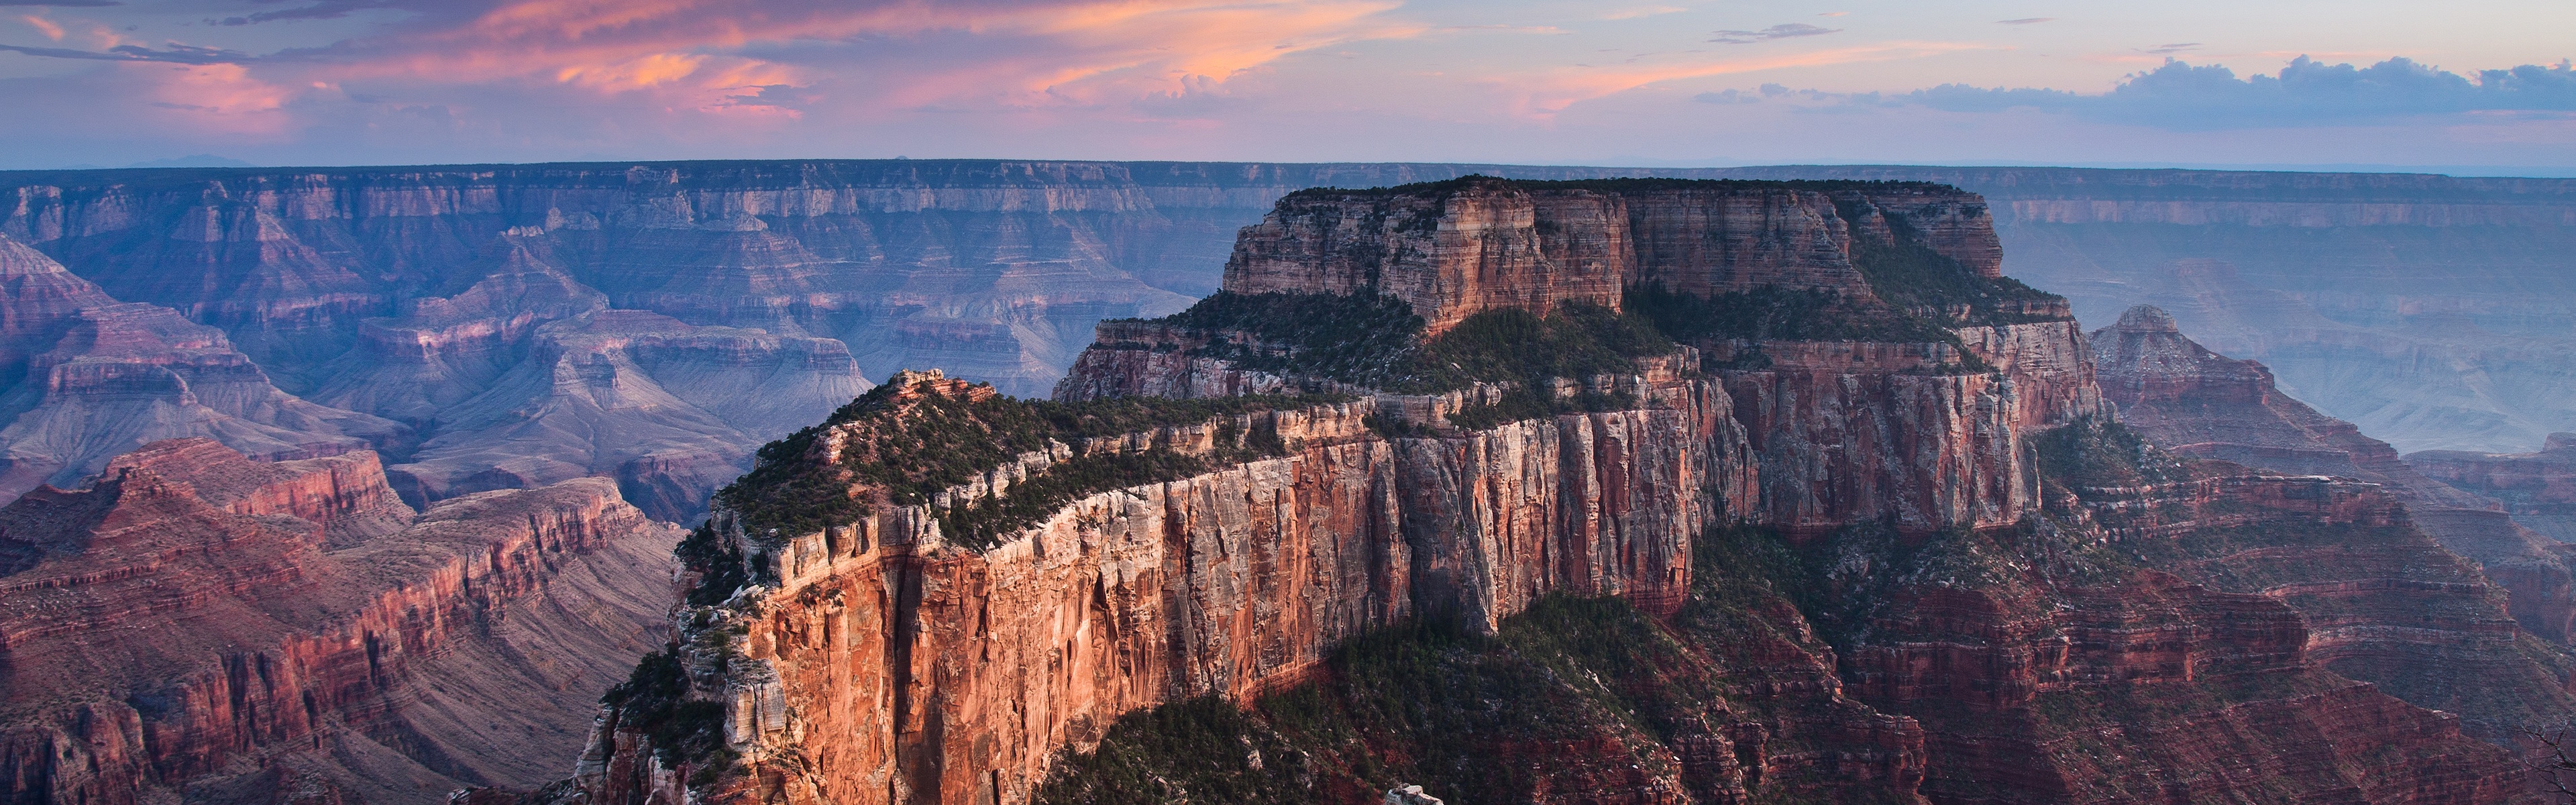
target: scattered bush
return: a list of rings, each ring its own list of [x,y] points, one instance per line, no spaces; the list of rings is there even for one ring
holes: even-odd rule
[[[1867,280],[1873,292],[1893,306],[1922,316],[1928,311],[1938,326],[2004,325],[2066,320],[2062,317],[2019,313],[2021,304],[2055,302],[2058,298],[2009,277],[1983,278],[1964,265],[1912,239],[1900,236],[1899,242],[1891,243],[1868,237],[1855,238],[1851,247],[1854,266]],[[1950,310],[1966,307],[1967,316],[1952,320]]]
[[[725,709],[720,702],[687,700],[690,686],[676,645],[642,657],[627,681],[612,687],[601,699],[602,703],[619,708],[620,727],[646,733],[658,758],[667,766],[685,761],[705,763],[726,747],[722,732]]]
[[[1624,296],[1622,307],[1643,317],[1672,340],[1695,343],[1730,340],[1929,342],[1958,343],[1954,333],[1875,301],[1851,298],[1827,289],[1786,289],[1768,285],[1751,291],[1704,296],[1670,291],[1659,284],[1631,287]]]
[[[1069,403],[995,396],[980,400],[929,393],[896,407],[896,389],[882,385],[836,411],[826,422],[762,447],[755,469],[717,493],[717,501],[737,514],[752,539],[779,539],[853,521],[868,512],[864,490],[881,490],[893,505],[918,505],[1027,453],[1045,450],[1054,442],[1078,449],[1089,440],[1258,413],[1349,401],[1347,396],[1314,394],[1249,396],[1193,400],[1125,398]],[[1166,452],[1134,456],[1078,458],[1055,465],[1017,485],[1004,501],[980,503],[942,515],[943,530],[967,545],[989,546],[1006,534],[1041,520],[1064,502],[1112,488],[1171,480],[1206,471],[1210,461],[1224,462],[1286,453],[1277,431],[1263,423],[1248,433],[1220,433],[1235,448],[1214,457],[1188,458]],[[826,429],[851,424],[836,465],[811,454]]]
[[[2088,418],[2039,434],[2031,440],[2037,453],[2039,467],[2044,477],[2084,496],[2092,489],[2130,488],[2184,478],[2182,463],[2145,442],[2136,432],[2116,421]]]

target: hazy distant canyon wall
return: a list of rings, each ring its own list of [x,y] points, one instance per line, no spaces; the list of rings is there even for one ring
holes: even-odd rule
[[[1305,186],[1376,186],[1480,173],[1554,179],[1625,175],[1768,178],[1913,178],[1949,182],[1989,197],[1993,220],[1929,226],[1983,239],[1950,250],[1985,271],[2001,269],[2071,299],[2080,318],[2098,327],[2134,303],[2158,303],[2214,348],[2271,365],[2285,390],[2404,449],[2533,450],[2546,433],[2576,428],[2576,405],[2559,392],[2576,374],[2576,192],[2567,181],[2360,175],[2003,168],[1815,167],[1667,170],[1411,164],[1088,163],[901,160],[540,165],[353,169],[198,169],[0,173],[0,236],[28,246],[95,292],[1,326],[0,416],[19,422],[0,495],[93,472],[114,452],[166,436],[210,436],[259,455],[317,455],[361,445],[387,451],[395,484],[411,501],[595,475],[618,478],[627,497],[658,517],[686,517],[703,508],[705,489],[742,469],[751,447],[807,422],[894,369],[938,366],[1021,395],[1044,394],[1106,318],[1167,313],[1216,288],[1237,228],[1257,223],[1275,199]],[[142,354],[119,338],[62,341],[81,309],[122,302],[164,308],[221,332],[230,360],[266,377],[208,395],[201,373],[139,387],[126,370],[93,372],[66,386],[29,373],[24,356],[59,349],[92,365],[205,365]],[[1833,243],[1801,241],[1709,247],[1831,274]],[[117,384],[116,406],[159,405],[147,433],[109,433],[97,425],[101,383]],[[37,297],[11,267],[5,296],[14,320]],[[1722,211],[1747,220],[1784,220],[1815,211],[1783,206]],[[1650,230],[1628,247],[1650,256],[1703,245],[1659,242]],[[272,385],[290,395],[279,405],[225,408]],[[1810,287],[1828,277],[1780,277]]]
[[[941,367],[1021,395],[1044,395],[1105,318],[1170,313],[1212,289],[1234,232],[1288,191],[1315,185],[1376,185],[1467,174],[1477,166],[872,161],[434,167],[389,169],[27,172],[0,174],[0,297],[11,313],[0,333],[0,462],[0,498],[87,477],[112,456],[158,438],[208,436],[255,455],[291,458],[371,447],[388,453],[390,480],[415,505],[481,490],[536,486],[587,475],[617,478],[626,496],[654,516],[681,520],[703,510],[705,492],[743,470],[753,447],[813,421],[899,367]]]

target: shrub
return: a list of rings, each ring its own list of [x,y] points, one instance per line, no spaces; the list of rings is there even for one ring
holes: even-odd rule
[[[2145,442],[2136,432],[2116,421],[2088,418],[2037,435],[2032,441],[2043,476],[2084,495],[2088,489],[2133,487],[2179,479],[2185,475],[2180,462]]]

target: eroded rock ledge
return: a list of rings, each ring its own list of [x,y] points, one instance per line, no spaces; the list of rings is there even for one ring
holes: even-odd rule
[[[1658,757],[1658,770],[1573,775],[1541,801],[1736,801],[1770,784],[1785,794],[1906,800],[2119,801],[2157,795],[2287,801],[2333,792],[2370,802],[2497,802],[2514,798],[2523,779],[2503,750],[2462,736],[2457,723],[2319,667],[2312,654],[2340,650],[2393,614],[2346,606],[2333,634],[2311,636],[2304,618],[2346,600],[2316,588],[2229,590],[2234,555],[2132,549],[2221,533],[2361,529],[2416,547],[2396,505],[2365,490],[2223,471],[2170,470],[2111,423],[2083,337],[2057,300],[2003,282],[1980,244],[1982,202],[1956,191],[1919,186],[1569,185],[1474,180],[1392,190],[1293,195],[1237,246],[1229,294],[1159,322],[1111,322],[1058,390],[1064,407],[1156,396],[1160,420],[1124,434],[1038,439],[1039,431],[1000,427],[1008,411],[953,420],[971,406],[1032,406],[936,376],[905,374],[823,426],[763,450],[763,485],[721,495],[716,515],[684,551],[701,578],[667,661],[649,662],[614,699],[577,777],[538,796],[593,801],[1029,803],[1062,755],[1115,739],[1122,716],[1206,696],[1237,702],[1315,684],[1340,643],[1389,626],[1453,618],[1471,633],[1511,633],[1544,603],[1616,597],[1646,630],[1727,646],[1674,666],[1738,679],[1678,738],[1605,735],[1566,755]],[[1088,492],[996,539],[960,541],[959,514],[1059,480],[1097,450],[1221,459],[1200,471]],[[1004,438],[1017,449],[934,491],[902,464],[852,462],[850,446],[939,421],[954,445]],[[1392,342],[1314,322],[1256,321],[1261,310],[1354,310],[1405,327]],[[1178,401],[1237,401],[1244,394],[1332,394],[1332,399],[1178,418]],[[807,518],[722,503],[727,498],[818,502]],[[1773,548],[1728,548],[1712,534],[1777,534]],[[2236,519],[2140,518],[2198,504]],[[2226,779],[2206,773],[2221,755],[2263,771]],[[2133,477],[2076,479],[2103,459]],[[1838,320],[1784,321],[1774,303]],[[1595,357],[1521,359],[1561,347]]]

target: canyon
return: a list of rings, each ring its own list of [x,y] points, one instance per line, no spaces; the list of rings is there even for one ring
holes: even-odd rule
[[[596,801],[1069,801],[1184,713],[1225,721],[1256,759],[1232,776],[1339,802],[1409,782],[1518,799],[1717,802],[1792,797],[1951,802],[2285,799],[2334,790],[2368,802],[2518,800],[2517,730],[2568,719],[2576,585],[2563,544],[2560,442],[2563,376],[2565,182],[2374,175],[1852,166],[1682,170],[1385,164],[1300,165],[893,160],[0,173],[0,501],[24,497],[0,543],[10,606],[39,601],[4,664],[96,663],[98,685],[12,709],[12,791],[77,796],[432,801],[461,786],[538,791]],[[823,528],[782,527],[716,492],[748,469],[841,461],[836,449],[761,452],[878,426],[841,417],[878,380],[926,367],[869,417],[1052,393],[1072,412],[1163,398],[1120,434],[1070,430],[920,499],[877,497]],[[1245,299],[1297,299],[1311,313],[1373,297],[1420,318],[1407,349],[1643,319],[1675,343],[1532,375],[1507,360],[1352,374],[1415,353],[1350,350]],[[1518,733],[1369,670],[1417,650],[1463,680],[1539,677]],[[142,636],[198,629],[178,601],[213,602],[226,643],[66,644],[62,623],[123,619]],[[1142,485],[1087,488],[1029,522],[991,515],[1105,469],[1192,467]],[[687,605],[667,619],[670,526],[704,519]],[[1456,716],[1416,722],[1369,708],[1392,689]],[[352,665],[368,631],[402,635],[399,662]],[[316,477],[352,509],[280,510]],[[1561,644],[1564,629],[1608,629],[1617,661]],[[1489,755],[1528,767],[1486,780],[1446,764]],[[184,469],[189,461],[268,479],[266,492]],[[536,559],[472,562],[478,539]],[[595,698],[637,667],[594,729]],[[381,589],[437,618],[382,611]],[[2081,482],[2109,454],[2125,477]]]
[[[2132,304],[2158,303],[2219,350],[2268,363],[2285,391],[2404,449],[2522,450],[2576,424],[2554,390],[2570,375],[2561,338],[2576,316],[2563,306],[2565,181],[2356,174],[1836,166],[1658,169],[1384,163],[1314,164],[878,160],[303,169],[181,169],[0,172],[0,234],[62,265],[106,296],[67,306],[150,305],[217,331],[260,375],[234,397],[273,397],[260,384],[327,409],[247,420],[253,427],[190,424],[107,445],[64,441],[60,421],[26,436],[0,499],[48,476],[66,484],[152,437],[208,434],[250,454],[283,456],[364,445],[386,454],[414,506],[446,494],[607,473],[657,517],[699,517],[706,492],[747,467],[749,453],[897,369],[937,366],[1020,396],[1045,395],[1078,358],[1099,320],[1170,313],[1217,289],[1238,228],[1259,223],[1274,201],[1302,188],[1382,186],[1478,173],[1527,179],[1690,178],[1934,180],[1985,194],[1984,220],[1922,223],[1977,239],[1952,251],[1988,272],[2010,252],[2016,276],[2067,297],[2082,320],[2102,324]],[[532,378],[570,359],[596,374],[621,359],[545,338],[540,328],[609,309],[651,311],[722,342],[661,363],[632,363],[604,413],[598,393],[547,391]],[[1788,287],[1823,287],[1839,269],[1831,241],[1679,242],[1645,232],[1637,249],[1699,251],[1816,276],[1777,276]],[[751,422],[727,418],[774,395],[721,396],[663,388],[659,372],[697,377],[764,368],[778,403]],[[176,386],[119,383],[123,397],[185,410]],[[10,328],[0,356],[48,352],[55,338]],[[1710,211],[1735,218],[1816,216],[1789,206]],[[14,357],[0,367],[0,385],[32,380]],[[2355,293],[2347,280],[2367,275],[2387,293]],[[532,426],[537,410],[586,424]],[[190,410],[154,412],[164,421],[207,419]],[[545,457],[502,467],[503,451]],[[0,411],[18,419],[38,393]]]
[[[2191,389],[2200,377],[2130,360],[2105,377],[2065,305],[1995,272],[1978,196],[1931,185],[1512,181],[1472,178],[1370,191],[1301,191],[1238,240],[1223,292],[1164,320],[1107,323],[1050,402],[1017,401],[960,378],[908,372],[764,453],[680,551],[695,584],[675,642],[617,690],[576,775],[525,799],[597,802],[1080,802],[1122,778],[1179,797],[1283,781],[1264,801],[1360,801],[1411,780],[1533,801],[1741,801],[1789,796],[1900,802],[2240,801],[2505,802],[2528,798],[2526,771],[2498,740],[2528,717],[2566,718],[2562,657],[2506,613],[2478,569],[2417,529],[2406,502],[2376,484],[2276,473],[2144,446],[2114,417],[2118,386]],[[1399,651],[1479,679],[1515,666],[1551,668],[1523,691],[1568,705],[1497,724],[1430,688],[1398,711],[1445,724],[1435,706],[1462,706],[1463,733],[1409,733],[1369,707],[1371,651]],[[1786,338],[1727,314],[1784,289],[1849,318],[1850,339]],[[1402,310],[1401,344],[1332,326]],[[2471,667],[2521,687],[2472,691],[2431,682]],[[1817,265],[1766,261],[1739,243],[1840,255]],[[1550,630],[1604,624],[1586,649],[1550,649]],[[1511,362],[1532,353],[1613,355],[1593,364]],[[1646,334],[1721,321],[1677,343]],[[1506,768],[1431,763],[1513,757]],[[1159,757],[1142,746],[1215,746]],[[1638,296],[1678,284],[1702,295]],[[1109,471],[1147,461],[1155,478]]]
[[[359,450],[317,458],[257,462],[207,437],[157,441],[116,458],[83,490],[39,486],[0,511],[0,782],[0,797],[12,802],[431,802],[468,785],[535,785],[562,774],[604,689],[668,633],[669,551],[679,534],[619,500],[613,482],[585,477],[540,488],[470,494],[415,512],[392,491],[375,453]]]

